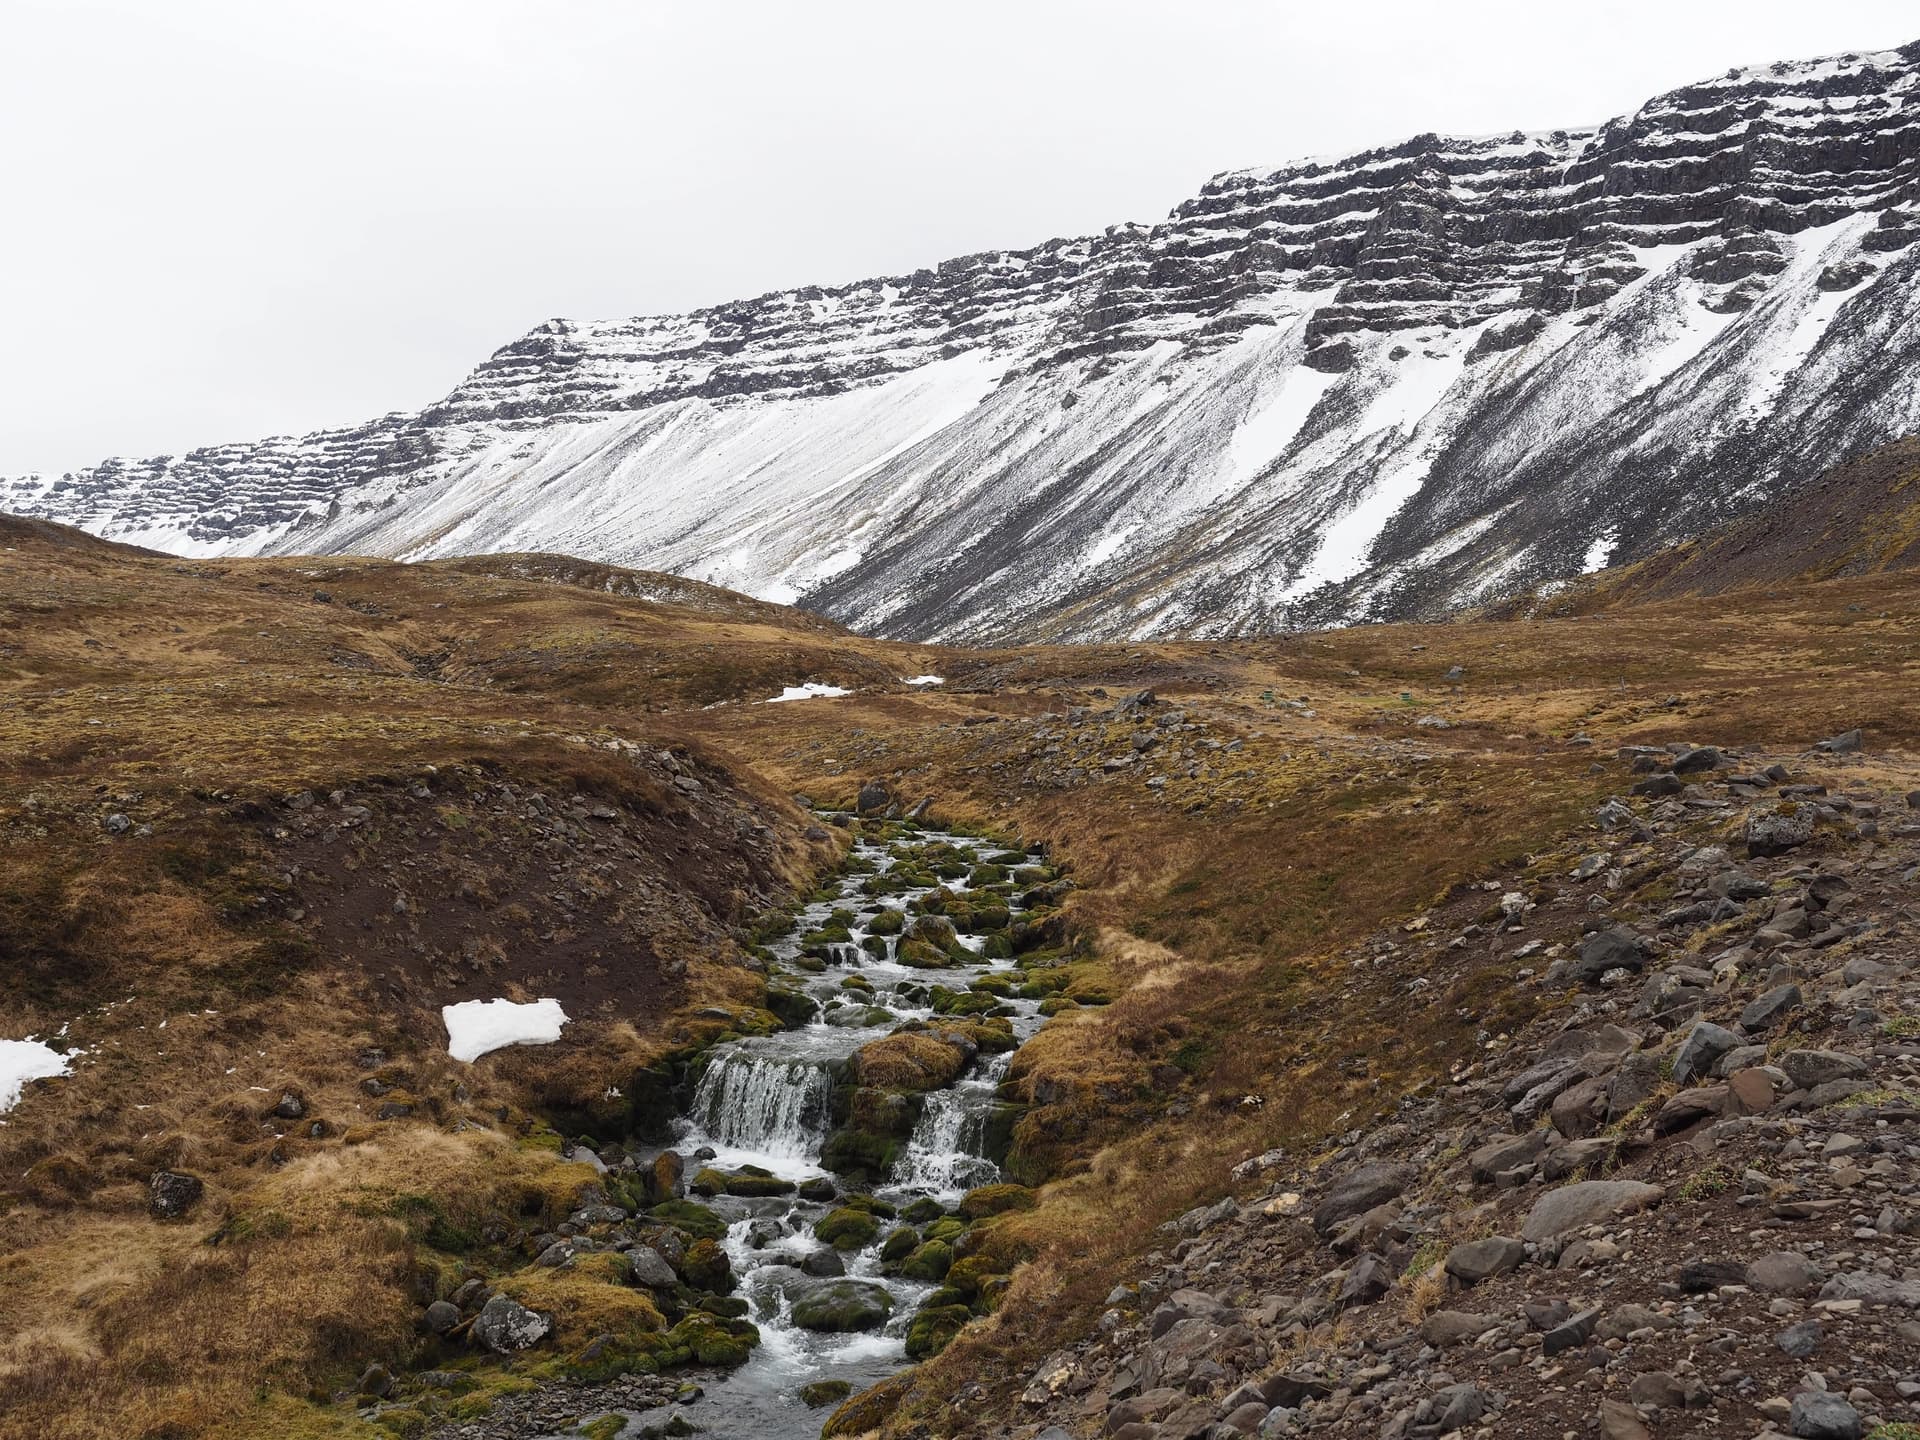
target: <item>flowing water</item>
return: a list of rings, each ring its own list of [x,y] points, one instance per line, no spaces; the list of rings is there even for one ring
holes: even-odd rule
[[[821,1148],[829,1134],[835,1072],[863,1046],[914,1020],[933,1020],[932,987],[964,991],[984,974],[1014,970],[1004,958],[937,970],[911,967],[895,959],[900,940],[888,935],[883,957],[864,948],[876,908],[904,910],[936,885],[873,898],[863,894],[864,864],[885,873],[897,858],[887,847],[862,839],[854,848],[855,871],[840,879],[837,900],[810,904],[789,937],[775,945],[776,972],[803,986],[822,1008],[810,1024],[772,1035],[731,1041],[710,1051],[674,1148],[687,1158],[689,1176],[704,1165],[728,1172],[755,1165],[796,1183],[825,1176]],[[833,1206],[789,1196],[755,1199],[720,1196],[704,1201],[730,1223],[725,1245],[762,1340],[745,1366],[712,1381],[686,1415],[705,1433],[728,1440],[782,1440],[815,1436],[830,1408],[811,1409],[798,1396],[803,1385],[842,1379],[856,1392],[906,1365],[904,1339],[915,1310],[935,1286],[881,1273],[880,1245],[893,1224],[883,1221],[876,1242],[855,1253],[839,1252],[847,1277],[882,1285],[893,1299],[891,1315],[882,1328],[854,1334],[820,1333],[794,1325],[791,1306],[811,1289],[832,1281],[806,1273],[807,1258],[832,1249],[815,1238],[812,1225]],[[872,1193],[901,1207],[926,1196],[951,1207],[969,1189],[1000,1179],[997,1166],[986,1156],[997,1091],[1012,1055],[979,1054],[953,1086],[928,1093],[912,1136],[899,1146],[892,1174]],[[856,913],[851,943],[834,947],[834,962],[817,975],[801,971],[801,936],[825,923],[836,908]],[[1025,1042],[1042,1022],[1035,999],[1003,999],[1016,1042]],[[968,837],[923,830],[902,844],[948,844],[978,859],[1003,847]],[[871,1002],[844,984],[851,976],[871,982]],[[960,943],[979,955],[987,937],[963,934]],[[945,879],[939,885],[963,898],[965,879]],[[628,1434],[659,1417],[637,1416]]]

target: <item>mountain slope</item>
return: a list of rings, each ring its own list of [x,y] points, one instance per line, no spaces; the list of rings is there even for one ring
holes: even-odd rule
[[[678,317],[545,325],[495,354],[440,404],[357,428],[0,482],[0,505],[186,553],[352,552],[415,558],[490,550],[557,550],[699,577],[895,637],[983,641],[1245,633],[1346,619],[1430,615],[1641,555],[1765,503],[1781,486],[1920,427],[1920,42],[1897,51],[1743,70],[1676,91],[1598,129],[1477,140],[1426,136],[1349,158],[1218,176],[1161,224],[957,259],[905,277],[779,293]]]

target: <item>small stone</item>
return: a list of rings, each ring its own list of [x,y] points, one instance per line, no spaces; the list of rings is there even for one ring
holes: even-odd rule
[[[1820,1323],[1809,1320],[1795,1324],[1775,1335],[1776,1346],[1791,1358],[1804,1360],[1814,1354],[1822,1341],[1824,1333]]]

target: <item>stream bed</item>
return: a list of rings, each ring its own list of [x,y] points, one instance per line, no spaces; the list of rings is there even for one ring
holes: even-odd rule
[[[807,905],[788,934],[773,942],[769,978],[792,1017],[811,1008],[811,1020],[774,1033],[721,1042],[702,1056],[674,1144],[692,1195],[728,1224],[723,1246],[760,1341],[740,1367],[702,1382],[703,1395],[684,1409],[684,1421],[721,1440],[778,1440],[817,1435],[842,1389],[852,1394],[891,1375],[938,1343],[967,1316],[942,1281],[967,1221],[954,1212],[969,1192],[995,1184],[1014,1111],[997,1094],[1016,1049],[1040,1027],[1046,988],[1015,965],[1012,942],[1034,887],[1053,877],[1039,857],[966,835],[893,827],[882,840],[861,833],[828,897]],[[662,1413],[624,1413],[626,1437],[661,1432]],[[931,1297],[941,1309],[928,1321],[922,1308]]]

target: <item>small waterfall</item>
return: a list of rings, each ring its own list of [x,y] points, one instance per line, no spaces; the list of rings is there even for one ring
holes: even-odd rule
[[[718,1146],[779,1159],[812,1163],[825,1133],[832,1082],[826,1066],[814,1060],[755,1054],[744,1049],[719,1055],[700,1078],[689,1116],[700,1135]]]
[[[985,1057],[978,1077],[926,1095],[923,1111],[905,1149],[896,1160],[891,1186],[903,1190],[926,1190],[941,1194],[955,1194],[998,1179],[998,1167],[985,1157],[987,1123],[1000,1078],[1005,1074],[1010,1056]]]

